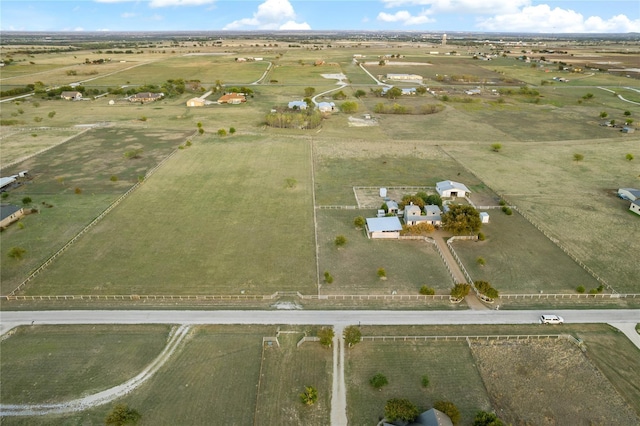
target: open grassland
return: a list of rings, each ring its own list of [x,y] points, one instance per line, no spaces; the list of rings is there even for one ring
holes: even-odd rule
[[[324,281],[323,272],[328,271],[334,279],[333,284],[323,283],[320,291],[324,294],[390,294],[395,291],[399,294],[417,294],[423,285],[434,288],[438,294],[447,294],[452,286],[452,280],[434,245],[423,241],[375,240],[368,239],[364,230],[357,230],[353,224],[355,216],[375,217],[375,211],[349,210],[318,210],[318,216],[320,281]],[[337,235],[344,235],[348,241],[344,247],[336,247],[334,240]],[[387,278],[383,280],[376,274],[379,268],[385,268]]]
[[[428,410],[437,400],[447,400],[453,402],[461,412],[461,424],[470,424],[477,411],[482,410],[491,411],[491,405],[480,375],[476,369],[472,355],[466,342],[404,342],[400,343],[367,341],[358,344],[347,351],[345,359],[348,415],[350,425],[362,426],[376,424],[384,415],[384,408],[386,401],[392,398],[405,398],[410,400],[421,410]],[[369,384],[369,380],[377,373],[385,375],[390,383],[377,391]],[[428,375],[429,383],[427,388],[422,387],[421,380],[424,375]]]
[[[329,79],[322,76],[322,74],[337,74],[342,73],[341,67],[337,64],[326,64],[319,66],[315,66],[311,64],[302,64],[290,62],[278,62],[268,76],[268,82],[291,87],[300,86],[301,100],[303,96],[305,87],[312,87],[316,89],[316,94],[335,88],[338,81],[337,79]]]
[[[224,140],[211,139],[179,152],[115,210],[74,245],[27,288],[29,294],[196,294],[270,294],[279,290],[314,292],[316,287],[312,205],[309,163],[310,145],[299,141],[282,141],[260,138],[231,137]]]
[[[330,425],[330,409],[332,382],[332,359],[333,351],[329,348],[325,348],[316,342],[303,343],[298,349],[295,344],[304,336],[301,332],[293,334],[280,334],[278,338],[280,345],[265,346],[263,354],[259,387],[254,424],[268,426],[276,424]],[[304,386],[312,386],[318,390],[318,400],[313,406],[305,406],[300,399],[300,395],[304,390]]]
[[[170,327],[163,325],[125,325],[121,326],[103,325],[63,326],[34,325],[17,328],[11,336],[4,336],[0,344],[2,355],[2,366],[0,373],[2,384],[0,395],[3,404],[26,404],[57,403],[98,392],[123,383],[143,370],[164,349]]]
[[[573,343],[563,340],[540,340],[528,342],[503,341],[499,342],[472,342],[471,348],[494,408],[498,416],[509,424],[638,424],[640,418],[606,378]],[[588,401],[588,410],[584,410],[586,401]]]
[[[22,259],[5,258],[0,272],[2,295],[11,292],[33,270],[71,239],[122,194],[130,188],[151,169],[185,141],[188,134],[183,131],[168,132],[163,130],[102,128],[87,132],[44,153],[26,160],[2,171],[8,175],[27,169],[34,178],[18,188],[11,191],[4,202],[22,205],[22,198],[29,197],[32,201],[26,207],[39,209],[39,213],[29,215],[22,219],[23,228],[13,225],[2,233],[3,257],[10,247],[22,247],[27,251]],[[140,158],[126,159],[124,153],[134,149],[141,149]]]
[[[66,141],[81,133],[85,129],[79,128],[53,129],[39,129],[35,128],[30,131],[26,129],[6,127],[2,129],[2,137],[0,141],[2,148],[0,155],[0,167],[5,168],[6,164],[14,162]]]
[[[619,199],[614,195],[619,187],[638,187],[639,170],[636,163],[625,159],[626,153],[635,153],[638,148],[638,138],[631,134],[627,139],[616,140],[590,140],[571,142],[558,141],[554,143],[520,144],[504,143],[500,153],[492,152],[488,146],[458,145],[445,147],[449,152],[510,203],[516,205],[561,244],[603,278],[618,292],[639,292],[636,265],[640,243],[636,237],[640,231],[640,223],[635,215],[628,211],[629,203]],[[584,155],[584,161],[577,162],[572,159],[575,152]]]
[[[479,280],[488,281],[503,294],[516,293],[556,293],[575,292],[576,286],[582,286],[587,290],[597,288],[600,284],[571,258],[533,226],[517,213],[509,216],[498,209],[489,210],[491,223],[483,225],[482,230],[486,237],[486,241],[456,241],[453,246],[474,281]],[[480,257],[486,263],[482,266],[478,261]]]

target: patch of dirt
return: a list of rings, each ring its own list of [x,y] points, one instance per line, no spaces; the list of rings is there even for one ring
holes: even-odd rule
[[[379,125],[378,121],[374,118],[371,118],[367,119],[363,118],[349,117],[349,122],[348,123],[349,127],[366,127],[377,126]]]
[[[508,424],[519,425],[621,425],[640,424],[640,419],[607,379],[574,344],[564,339],[545,339],[533,341],[506,341],[472,342],[471,349],[494,409],[500,418]]]

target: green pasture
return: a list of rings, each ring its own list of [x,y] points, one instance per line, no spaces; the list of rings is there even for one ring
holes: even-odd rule
[[[312,292],[316,289],[314,243],[309,162],[310,158],[309,144],[299,141],[234,136],[222,140],[214,138],[199,140],[190,148],[181,150],[126,200],[76,243],[25,289],[28,294],[195,294],[269,294],[281,290]]]
[[[449,145],[445,148],[454,158],[467,166],[485,183],[511,204],[516,205],[578,258],[603,278],[618,292],[639,292],[636,266],[640,246],[636,237],[640,231],[640,223],[635,215],[628,211],[629,203],[619,199],[615,194],[619,187],[637,187],[639,170],[635,160],[629,161],[624,158],[628,152],[639,156],[638,139],[633,133],[625,138],[598,139],[527,144],[504,143],[500,153],[493,152],[488,145]],[[492,217],[509,220],[515,219],[517,214],[504,218],[500,216],[501,212],[494,212]],[[577,162],[573,159],[575,152],[584,155],[584,160]],[[488,235],[493,223],[485,227]],[[523,265],[534,264],[531,259]]]
[[[2,172],[9,174],[28,169],[33,178],[25,184],[10,191],[4,202],[22,206],[24,197],[30,197],[32,201],[26,207],[38,209],[39,213],[29,215],[21,219],[22,229],[16,223],[1,234],[3,263],[0,273],[2,295],[10,292],[36,268],[72,238],[151,169],[161,161],[180,144],[184,143],[188,133],[179,131],[171,132],[159,130],[101,128],[91,130],[48,151],[6,169]],[[7,258],[6,253],[13,246],[25,248],[26,252],[22,259]],[[124,153],[133,149],[143,149],[140,158],[126,159]]]
[[[14,333],[0,342],[2,359],[0,396],[3,404],[28,404],[57,403],[102,391],[125,382],[136,375],[160,354],[166,343],[169,327],[165,325],[75,325],[61,326],[35,325],[18,327]]]
[[[471,352],[466,342],[373,342],[365,341],[347,350],[345,361],[345,373],[347,385],[347,412],[350,424],[360,426],[376,424],[384,414],[384,408],[386,401],[392,398],[405,398],[410,400],[422,411],[432,408],[434,403],[439,400],[447,400],[453,402],[461,412],[461,424],[470,424],[477,411],[482,410],[491,411],[491,405],[479,373],[475,367]],[[379,373],[386,375],[389,384],[378,390],[374,389],[369,383],[370,378]],[[422,387],[421,380],[423,375],[427,375],[430,380],[427,388]]]
[[[31,131],[17,127],[3,127],[2,132],[3,136],[0,157],[0,165],[4,165],[21,159],[27,156],[32,155],[44,149],[49,148],[73,137],[81,133],[83,129],[79,128],[53,129],[35,129]]]
[[[399,294],[410,294],[417,295],[424,284],[435,289],[437,294],[448,294],[453,282],[434,245],[423,241],[377,240],[368,239],[364,230],[357,230],[353,224],[355,216],[375,217],[375,210],[318,210],[319,258],[321,290],[322,294],[391,294],[394,290]],[[345,246],[338,248],[335,244],[336,235],[344,235],[348,241]],[[324,271],[329,272],[334,279],[333,284],[324,283]],[[387,280],[381,280],[377,274],[378,268],[385,268]]]
[[[486,237],[486,241],[456,241],[453,246],[474,281],[479,280],[487,281],[502,293],[555,293],[574,292],[577,286],[582,285],[588,290],[599,286],[598,282],[574,261],[520,215],[516,214],[508,216],[498,209],[488,210],[490,214],[490,223],[483,225],[482,230]],[[478,264],[477,258],[483,258],[486,263],[482,265]]]
[[[312,87],[316,88],[316,94],[336,87],[337,79],[328,79],[322,76],[322,74],[338,74],[343,72],[339,65],[327,63],[316,67],[312,64],[284,63],[276,62],[272,70],[269,74],[266,83],[273,81],[274,84],[289,86],[301,86],[302,94],[304,94],[304,87]]]

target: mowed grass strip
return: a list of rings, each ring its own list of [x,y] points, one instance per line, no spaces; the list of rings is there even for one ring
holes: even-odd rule
[[[434,245],[423,241],[372,240],[367,237],[364,229],[356,229],[353,223],[356,216],[375,217],[375,212],[371,210],[318,210],[317,215],[319,225],[320,273],[320,281],[324,282],[324,272],[328,271],[335,280],[331,284],[323,283],[320,290],[324,294],[390,294],[394,291],[400,294],[408,294],[417,295],[422,285],[434,288],[438,294],[447,294],[452,284],[452,280]],[[335,239],[339,235],[346,236],[347,242],[342,248],[335,245]],[[386,280],[381,280],[377,273],[379,268],[385,268]]]
[[[3,404],[34,404],[62,402],[101,391],[125,382],[139,373],[156,357],[160,354],[167,341],[169,325],[126,325],[122,326],[102,325],[79,325],[59,326],[35,325],[19,327],[14,334],[0,342],[2,359],[0,396]]]
[[[461,412],[461,424],[470,424],[477,411],[482,410],[490,411],[491,405],[480,376],[474,365],[472,354],[466,342],[368,342],[360,342],[346,352],[347,411],[350,425],[364,426],[376,424],[384,415],[384,408],[386,401],[392,398],[405,398],[410,400],[422,411],[432,408],[433,404],[439,400],[447,400],[453,402]],[[379,372],[388,378],[388,384],[379,390],[374,389],[368,381]],[[429,385],[425,388],[421,385],[423,375],[428,375]]]
[[[332,384],[332,363],[333,351],[329,348],[322,347],[318,342],[306,342],[297,349],[296,344],[304,335],[300,334],[281,334],[278,338],[280,345],[266,346],[263,353],[262,370],[255,421],[256,425],[294,424],[315,425],[326,425],[330,423],[330,407]],[[318,392],[318,401],[310,407],[301,402],[300,395],[304,390],[306,386],[313,386]]]
[[[486,241],[455,241],[452,246],[461,259],[472,279],[488,281],[503,294],[516,293],[556,293],[575,292],[576,286],[584,286],[586,290],[599,287],[598,281],[586,271],[543,234],[517,213],[508,216],[499,209],[491,209],[490,214],[490,223],[483,226],[481,230],[486,236]],[[485,263],[477,261],[481,258]]]
[[[279,290],[310,292],[316,289],[313,220],[310,175],[310,145],[297,141],[280,141],[255,137],[233,137],[222,142],[198,144],[181,151],[171,159],[122,204],[73,246],[27,288],[27,294],[241,294],[270,294]]]

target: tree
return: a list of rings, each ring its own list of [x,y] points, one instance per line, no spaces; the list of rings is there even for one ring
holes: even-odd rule
[[[347,241],[345,236],[341,235],[337,235],[335,239],[335,244],[337,247],[341,247],[345,245]]]
[[[11,247],[7,253],[8,256],[15,259],[19,260],[26,254],[26,250],[22,247],[14,246],[15,247]]]
[[[391,421],[402,420],[400,421],[412,422],[419,414],[418,408],[410,401],[406,399],[393,398],[393,399],[388,400],[385,406],[385,419]]]
[[[498,152],[502,149],[502,145],[499,143],[495,143],[491,145],[492,149],[494,152]]]
[[[236,133],[236,129],[234,127],[230,127],[229,131],[229,135],[230,134],[232,135]]]
[[[343,100],[347,98],[347,95],[341,90],[332,95],[332,98],[335,100]]]
[[[355,224],[356,228],[360,229],[365,226],[366,221],[364,217],[363,216],[359,216],[354,219],[354,226]]]
[[[380,279],[386,279],[386,270],[384,268],[380,267],[377,271],[377,274]]]
[[[141,416],[135,409],[129,408],[127,404],[122,403],[120,404],[116,404],[110,413],[106,416],[105,421],[106,426],[114,426],[133,425],[137,424]]]
[[[227,133],[225,129],[219,129],[217,132],[218,136],[223,137],[227,135]]]
[[[448,401],[438,401],[434,404],[434,408],[446,414],[451,420],[454,425],[460,421],[460,413],[457,407],[452,402]]]
[[[600,118],[604,118],[603,119],[607,117],[608,115],[609,114],[605,111],[602,111],[600,114]]]
[[[624,112],[624,116],[631,116],[631,111],[627,110],[625,111]]]
[[[433,295],[435,294],[435,290],[432,288],[425,285],[423,285],[420,289],[419,293],[422,295]]]
[[[330,347],[332,344],[334,336],[334,332],[333,328],[329,327],[322,327],[318,332],[318,336],[320,340],[320,344],[324,346]]]
[[[627,153],[625,157],[628,161],[632,161],[634,158],[633,154],[629,153]]]
[[[415,195],[404,195],[401,201],[398,205],[400,209],[404,209],[405,205],[409,205],[412,203],[417,206],[421,209],[423,208],[425,204],[425,200],[419,196]]]
[[[482,226],[479,213],[472,205],[452,204],[447,212],[442,214],[441,218],[444,229],[457,235],[467,234],[468,235],[476,234]]]
[[[504,423],[497,417],[495,413],[491,413],[483,411],[479,411],[476,415],[474,419],[473,426],[504,426]]]
[[[316,388],[312,386],[305,386],[305,388],[304,392],[300,394],[301,401],[305,404],[308,405],[312,405],[316,403],[318,398],[318,394]]]
[[[386,97],[390,99],[396,99],[402,96],[402,89],[401,89],[397,87],[393,87],[386,91]]]
[[[358,108],[358,103],[354,101],[346,101],[341,104],[340,107],[341,112],[346,113],[353,113],[357,112]]]
[[[141,152],[142,154],[143,150],[142,148],[140,148],[136,149],[127,151],[124,153],[124,157],[127,159],[135,159],[140,158]]]
[[[334,280],[332,276],[329,272],[330,271],[325,271],[324,274],[324,279],[327,284],[331,284],[333,281]]]
[[[579,153],[574,153],[573,156],[573,160],[577,162],[579,162],[583,160],[584,159],[584,155]]]
[[[459,283],[455,284],[450,293],[451,297],[455,298],[456,299],[462,299],[469,294],[469,292],[471,288],[470,284],[466,283]]]
[[[205,132],[203,128],[199,128],[198,131],[198,133],[201,135],[205,133],[203,132]]]
[[[304,96],[307,97],[311,97],[315,94],[316,90],[315,88],[311,87],[306,87],[304,90]]]
[[[437,205],[441,207],[442,207],[442,200],[439,194],[431,194],[430,196],[429,194],[425,200],[425,204],[428,205]]]
[[[22,198],[22,203],[25,205],[27,205],[31,203],[32,201],[31,197],[30,197],[27,196]]]
[[[355,326],[349,326],[344,329],[343,336],[345,341],[349,348],[361,341],[362,336],[359,327]]]
[[[51,118],[53,118],[54,117],[56,113],[55,111],[52,111],[48,113],[48,117]]]
[[[421,383],[423,387],[428,387],[429,383],[430,383],[428,375],[424,374],[421,379]]]
[[[372,377],[369,381],[372,386],[377,389],[379,389],[388,384],[388,381],[386,377],[382,373],[378,373]]]
[[[365,90],[359,89],[355,91],[354,95],[357,99],[358,98],[366,97],[366,92],[364,91]]]

